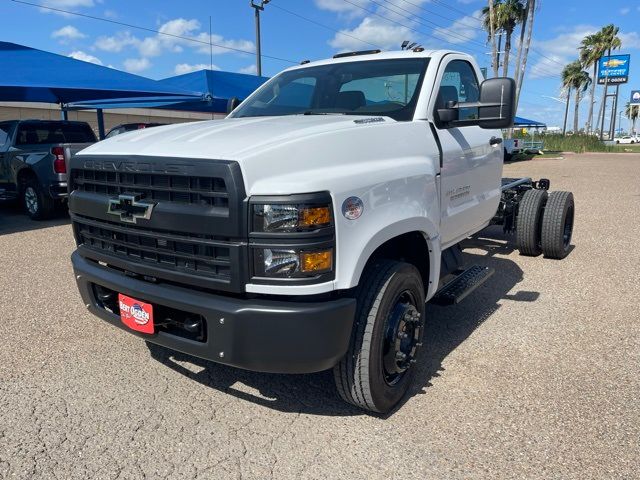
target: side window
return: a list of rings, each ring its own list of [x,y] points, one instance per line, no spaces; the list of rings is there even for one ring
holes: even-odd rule
[[[448,100],[455,100],[460,103],[465,102],[477,102],[479,99],[479,84],[474,69],[467,61],[461,60],[453,60],[447,66],[443,74],[440,89],[441,95]],[[478,108],[464,108],[459,110],[459,120],[469,120],[478,118]]]

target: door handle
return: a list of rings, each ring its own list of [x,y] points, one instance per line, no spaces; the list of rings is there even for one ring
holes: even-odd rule
[[[498,145],[502,143],[502,138],[497,137],[493,136],[495,137],[491,137],[489,141],[490,146]]]

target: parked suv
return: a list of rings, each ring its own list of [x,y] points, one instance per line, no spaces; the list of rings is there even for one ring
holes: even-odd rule
[[[67,198],[67,164],[73,154],[97,141],[95,134],[86,122],[27,120],[0,121],[0,200],[20,199],[25,208],[26,213],[33,219],[40,220],[48,217],[53,211],[56,205],[65,202]]]

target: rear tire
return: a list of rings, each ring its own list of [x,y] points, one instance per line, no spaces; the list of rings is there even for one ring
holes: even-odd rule
[[[521,255],[532,256],[536,256],[542,254],[541,238],[543,213],[548,199],[548,194],[546,190],[531,189],[525,192],[520,203],[518,212],[516,230],[516,244]]]
[[[334,377],[338,392],[345,401],[363,409],[380,413],[387,413],[399,403],[412,383],[415,373],[415,363],[424,332],[425,298],[422,278],[418,270],[411,264],[388,260],[379,260],[365,270],[357,291],[357,309],[349,347],[345,356],[334,368]]]
[[[54,210],[55,206],[55,201],[49,196],[44,191],[36,178],[29,178],[24,184],[21,191],[22,203],[28,216],[34,220],[43,220],[50,217]]]
[[[573,230],[575,206],[572,192],[560,191],[550,193],[542,221],[542,237],[541,242],[542,250],[546,258],[558,259],[562,259],[566,257],[570,250],[571,241]]]

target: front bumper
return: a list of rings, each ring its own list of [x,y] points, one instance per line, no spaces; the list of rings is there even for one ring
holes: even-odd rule
[[[259,298],[238,298],[217,295],[176,286],[151,283],[126,276],[118,271],[103,267],[73,252],[72,261],[78,286],[85,305],[94,314],[112,324],[159,345],[201,358],[254,371],[281,373],[310,373],[332,368],[347,352],[355,311],[355,299],[345,298],[314,302],[281,301]],[[204,319],[207,334],[205,341],[193,340],[161,331],[148,335],[132,331],[121,322],[119,316],[102,307],[96,297],[94,284],[152,304],[201,315]]]

